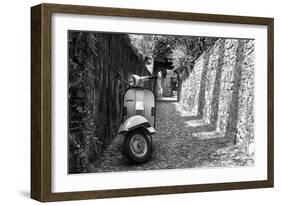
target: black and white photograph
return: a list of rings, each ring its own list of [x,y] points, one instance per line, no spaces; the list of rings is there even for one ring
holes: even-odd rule
[[[218,13],[158,10],[64,4],[46,4],[37,5],[31,8],[31,160],[31,198],[43,202],[156,195],[265,188],[274,187],[274,116],[274,18],[269,17],[234,15],[230,12]],[[202,199],[200,194],[195,202]]]
[[[69,30],[68,35],[68,174],[86,173],[117,172],[144,170],[182,169],[195,168],[202,169],[213,168],[250,167],[255,165],[254,103],[255,49],[255,40],[227,37],[188,36],[153,34],[136,34],[105,32]]]

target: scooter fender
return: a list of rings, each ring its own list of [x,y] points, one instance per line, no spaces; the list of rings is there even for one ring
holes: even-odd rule
[[[119,134],[128,132],[138,128],[143,128],[150,134],[151,134],[155,133],[155,129],[151,126],[148,120],[144,117],[140,115],[135,115],[130,117],[119,127],[118,134]]]

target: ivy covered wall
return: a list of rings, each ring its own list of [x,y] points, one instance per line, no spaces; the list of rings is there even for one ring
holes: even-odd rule
[[[68,124],[69,146],[69,173],[74,173],[87,172],[87,167],[88,163],[94,161],[108,145],[117,132],[121,119],[122,98],[127,86],[115,77],[118,71],[126,78],[131,74],[147,75],[148,73],[142,58],[131,44],[130,40],[126,34],[118,34],[74,31],[69,31],[68,36],[68,54],[69,58],[68,67],[68,110],[69,126]]]

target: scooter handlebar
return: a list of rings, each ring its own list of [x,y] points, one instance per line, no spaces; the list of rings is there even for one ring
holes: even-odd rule
[[[157,75],[154,75],[150,76],[139,76],[140,80],[143,81],[150,79],[156,79],[159,77]]]
[[[127,84],[131,86],[137,86],[142,82],[144,82],[150,79],[157,79],[158,77],[158,75],[145,76],[141,76],[133,74],[131,77],[132,77],[132,82],[131,80],[127,81],[124,79],[123,78],[122,74],[118,72],[116,74],[116,78],[117,78]]]
[[[153,75],[149,76],[149,79],[157,79],[158,77],[158,75]]]

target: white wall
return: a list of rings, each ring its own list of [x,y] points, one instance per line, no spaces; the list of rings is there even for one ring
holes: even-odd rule
[[[30,6],[41,3],[41,1],[33,0],[25,1],[7,0],[1,2],[0,13],[1,17],[0,48],[0,65],[1,73],[0,78],[1,92],[0,111],[1,125],[0,135],[2,140],[0,150],[1,154],[0,159],[0,189],[0,199],[1,205],[10,205],[14,204],[25,205],[38,205],[39,203],[28,198],[29,194],[30,174],[30,98]],[[281,166],[280,115],[280,111],[279,106],[281,102],[279,89],[281,85],[280,62],[280,55],[281,51],[280,46],[281,27],[280,23],[281,19],[280,6],[276,0],[211,0],[174,0],[170,1],[158,0],[110,0],[106,1],[102,0],[82,0],[78,1],[70,0],[62,0],[58,1],[44,1],[54,3],[65,3],[101,6],[124,7],[148,9],[167,10],[208,13],[216,13],[238,15],[266,16],[275,18],[275,136],[275,189],[263,189],[185,194],[160,196],[146,197],[121,198],[115,199],[66,202],[67,203],[58,202],[51,205],[116,205],[197,205],[226,205],[230,206],[235,205],[280,205],[276,202],[280,200],[281,192]]]

